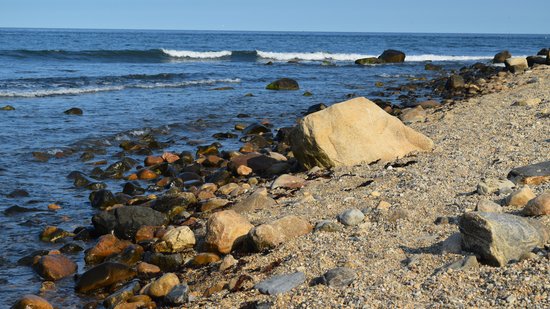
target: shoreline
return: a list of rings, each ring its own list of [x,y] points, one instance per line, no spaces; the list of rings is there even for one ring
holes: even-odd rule
[[[550,102],[550,84],[545,79],[549,74],[548,66],[541,66],[525,73],[512,77],[511,89],[504,89],[500,92],[471,98],[427,112],[426,121],[409,125],[433,139],[437,148],[433,152],[402,159],[402,165],[389,169],[383,164],[334,169],[332,175],[317,178],[300,172],[298,176],[307,180],[304,188],[297,191],[270,190],[276,202],[273,208],[260,210],[246,216],[256,226],[286,215],[299,215],[314,225],[321,220],[336,221],[336,216],[346,209],[355,207],[364,210],[367,218],[364,223],[356,227],[344,227],[335,233],[315,232],[285,242],[266,254],[235,254],[244,265],[227,273],[217,271],[219,261],[199,268],[185,268],[180,278],[196,284],[190,286],[191,294],[199,299],[187,305],[198,307],[202,306],[237,307],[247,302],[270,301],[276,307],[288,307],[302,302],[329,305],[370,305],[374,306],[403,305],[412,303],[428,305],[437,303],[434,295],[425,296],[438,284],[456,284],[446,277],[454,274],[443,273],[442,277],[426,276],[426,271],[430,272],[461,255],[437,254],[438,243],[458,229],[452,224],[434,225],[434,221],[439,217],[453,217],[475,206],[477,195],[467,195],[483,177],[505,177],[511,168],[548,160],[548,153],[544,158],[544,150],[548,143],[544,135],[544,120],[548,132],[548,106]],[[359,279],[349,288],[337,290],[318,285],[309,287],[305,284],[279,297],[269,297],[250,290],[233,293],[224,288],[206,299],[200,295],[220,282],[230,283],[235,277],[250,276],[255,283],[272,275],[304,270],[308,282],[337,266],[351,267],[357,271]],[[533,97],[535,93],[544,100],[535,107],[511,106],[519,100]],[[473,294],[457,283],[456,289],[446,295],[442,292],[438,296],[460,299],[460,295]],[[209,213],[198,210],[198,228],[194,231],[199,239]],[[548,262],[527,260],[510,266],[530,269]],[[495,269],[482,266],[481,271],[486,276],[502,276],[503,269]],[[237,198],[229,196],[230,203],[223,207],[229,208],[248,196],[240,192]],[[488,298],[482,298],[466,305],[503,305],[500,303],[487,303]],[[250,192],[259,186],[248,181],[249,190],[241,182],[241,191]],[[516,142],[518,138],[540,142],[539,146]],[[533,188],[538,195],[549,188],[547,184]],[[521,302],[523,296],[518,289],[510,292]],[[391,205],[387,210],[377,209],[383,200]],[[363,299],[352,290],[369,291]],[[533,131],[520,131],[527,122]],[[260,180],[260,186],[269,186],[270,180]],[[511,115],[522,121],[503,120]],[[460,283],[465,283],[463,274],[458,274]],[[540,78],[530,84],[531,76]],[[414,261],[401,266],[407,258]],[[370,184],[361,186],[370,180],[375,180]],[[460,303],[446,302],[452,306]],[[470,123],[464,127],[465,119]]]

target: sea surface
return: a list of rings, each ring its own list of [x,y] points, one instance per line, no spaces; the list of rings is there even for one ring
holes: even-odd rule
[[[79,160],[80,153],[40,162],[33,157],[32,152],[44,152],[52,155],[70,149],[78,151],[95,147],[108,148],[107,155],[97,155],[94,161],[105,159],[112,164],[119,140],[154,132],[171,143],[168,149],[177,152],[196,149],[188,141],[197,140],[204,145],[213,142],[212,134],[218,132],[235,132],[232,127],[239,122],[249,123],[267,119],[277,127],[291,125],[309,106],[319,103],[331,104],[345,100],[350,95],[360,95],[373,99],[382,97],[375,83],[380,81],[386,86],[398,86],[420,78],[432,78],[445,73],[423,70],[427,60],[443,66],[448,72],[476,62],[488,63],[497,52],[507,48],[513,55],[531,55],[550,44],[550,35],[417,34],[407,33],[349,33],[162,31],[0,29],[0,106],[12,105],[15,111],[0,111],[0,288],[0,308],[7,308],[22,294],[39,292],[41,280],[30,267],[18,265],[17,260],[35,250],[59,248],[62,244],[46,244],[38,240],[39,233],[46,225],[55,225],[70,231],[79,226],[88,226],[94,211],[87,200],[89,190],[75,188],[67,175],[74,170],[88,172],[94,167]],[[42,295],[61,308],[79,307],[89,299],[74,296],[72,277],[56,282],[56,289]],[[370,66],[354,65],[355,59],[378,55],[390,47],[407,53],[406,63]],[[299,91],[268,91],[264,86],[281,77],[295,78],[301,86]],[[13,205],[35,209],[35,211],[8,215],[3,211]],[[8,194],[18,188],[30,192],[28,197],[8,198]],[[62,112],[72,107],[82,108],[83,116],[66,115]],[[225,149],[236,149],[237,140],[222,141]],[[63,206],[58,212],[46,211],[51,202]],[[399,99],[384,93],[383,99],[399,105]],[[84,268],[81,254],[72,259],[79,261],[80,273]],[[250,118],[236,118],[240,113],[249,114]],[[311,92],[314,96],[302,96],[305,91]],[[122,188],[110,186],[109,190],[118,191]],[[214,90],[221,87],[231,87],[226,90]]]

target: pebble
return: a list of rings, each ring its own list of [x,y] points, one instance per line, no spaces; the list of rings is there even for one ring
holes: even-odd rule
[[[238,263],[238,260],[234,258],[231,254],[229,254],[225,256],[219,266],[219,270],[223,272],[224,271],[234,266]]]
[[[342,213],[338,216],[338,220],[343,224],[349,226],[354,226],[360,224],[365,219],[365,215],[358,209],[348,209]]]
[[[488,178],[478,183],[477,190],[478,194],[485,195],[489,195],[495,193],[501,194],[510,193],[515,186],[515,184],[509,180],[505,179]]]
[[[498,204],[492,201],[483,199],[485,200],[481,200],[477,203],[476,208],[475,210],[481,212],[502,212],[502,207]]]
[[[326,272],[323,276],[324,282],[327,286],[334,287],[344,287],[349,285],[356,280],[357,276],[356,271],[350,268],[344,267],[337,267]]]
[[[147,291],[147,294],[152,297],[163,297],[167,295],[174,287],[180,284],[180,281],[177,275],[173,273],[167,273],[162,276],[156,280],[152,282]]]

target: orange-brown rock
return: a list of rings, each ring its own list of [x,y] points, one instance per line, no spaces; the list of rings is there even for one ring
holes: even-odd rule
[[[145,160],[144,161],[145,166],[151,166],[159,164],[164,162],[164,160],[162,157],[156,156],[147,156]]]
[[[250,236],[257,250],[261,251],[265,249],[270,249],[274,248],[280,244],[293,238],[305,235],[312,231],[313,227],[307,220],[293,215],[290,215],[274,221],[268,224],[263,224],[253,228],[250,232]]]
[[[86,263],[90,264],[94,264],[102,262],[107,257],[122,252],[124,249],[132,244],[130,241],[117,239],[117,237],[111,234],[107,234],[100,237],[96,245],[90,249],[86,252],[85,259]]]
[[[211,199],[216,197],[214,193],[210,191],[202,190],[198,192],[197,197],[200,200],[206,200]]]
[[[236,173],[241,176],[246,176],[250,175],[253,171],[251,168],[245,165],[240,165],[242,166],[238,166],[236,170]]]
[[[154,238],[155,238],[155,231],[160,227],[150,226],[141,226],[136,233],[135,239],[136,243],[146,240],[150,240]]]
[[[224,160],[218,156],[214,155],[207,155],[202,163],[202,165],[203,165],[207,167],[217,167],[221,166],[221,165]]]
[[[550,192],[546,192],[533,199],[528,202],[523,211],[526,215],[533,216],[546,215],[550,215]]]
[[[63,255],[59,254],[49,255],[41,256],[34,265],[34,268],[39,275],[43,278],[47,280],[55,281],[69,276],[76,272],[77,268],[77,264],[67,257]]]
[[[130,174],[127,178],[127,180],[131,181],[134,180],[138,180],[138,175],[134,173],[132,174]]]
[[[55,210],[53,211],[61,209],[62,207],[54,203],[50,204],[48,206],[49,211],[50,210]]]
[[[164,187],[168,185],[169,185],[172,180],[172,178],[170,177],[164,177],[162,178],[156,182],[156,185],[160,187]]]
[[[161,270],[158,266],[144,262],[140,262],[137,266],[137,271],[140,276],[149,277],[153,276],[160,273],[162,271]]]
[[[217,254],[213,253],[198,253],[193,259],[191,263],[193,266],[197,266],[198,267],[219,261],[221,258]]]
[[[169,152],[164,152],[166,153],[163,153],[162,157],[164,160],[165,161],[169,163],[172,163],[180,159],[181,158],[177,155]]]
[[[125,264],[109,262],[105,262],[90,269],[81,275],[76,282],[75,288],[77,292],[84,293],[88,293],[103,288],[111,286],[111,285],[126,281],[135,277],[136,273],[134,270]]]
[[[10,308],[15,309],[53,309],[53,307],[48,301],[41,297],[34,295],[28,294],[30,295],[25,295],[16,301],[16,303]]]
[[[246,237],[247,234],[254,226],[244,217],[232,210],[226,210],[215,213],[208,219],[206,226],[206,235],[205,242],[209,249],[225,254],[229,253],[236,247],[242,243]]]
[[[150,180],[155,179],[159,176],[156,173],[148,169],[144,168],[144,169],[139,170],[137,174],[139,179],[142,180]]]

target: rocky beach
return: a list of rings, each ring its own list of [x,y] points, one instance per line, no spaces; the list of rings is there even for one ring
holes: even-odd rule
[[[392,109],[360,97],[327,107],[315,106],[296,126],[274,129],[270,122],[235,125],[242,132],[217,135],[222,139],[237,133],[243,143],[240,149],[222,150],[219,143],[198,147],[196,153],[175,151],[152,134],[119,141],[120,151],[104,162],[92,159],[101,150],[88,149],[68,156],[83,161],[81,170],[67,173],[76,188],[89,192],[89,206],[97,209],[90,225],[68,231],[52,225],[43,229],[39,239],[57,248],[34,253],[21,259],[44,280],[35,293],[12,302],[14,308],[53,308],[65,296],[56,294],[56,283],[66,281],[84,301],[84,308],[157,308],[182,307],[237,308],[344,307],[521,307],[542,308],[550,306],[549,220],[550,206],[550,66],[542,64],[520,67],[509,59],[505,69],[478,65],[441,80],[430,80],[424,85],[442,93],[441,102],[427,101],[412,108]],[[297,81],[283,79],[266,86],[274,91],[299,89]],[[50,203],[47,208],[62,215],[63,207]],[[24,189],[9,193],[15,198],[26,195]],[[12,208],[3,211],[15,213],[26,210]],[[67,113],[82,113],[74,108]]]

